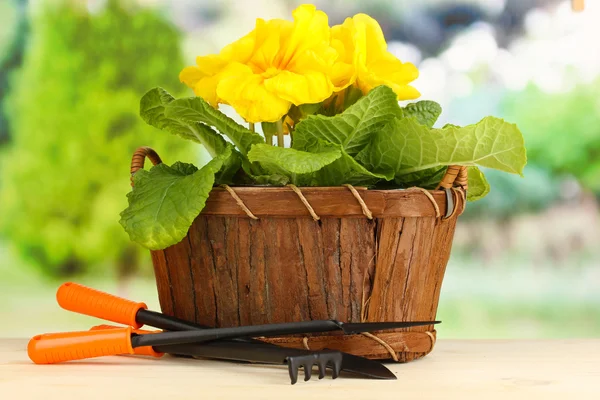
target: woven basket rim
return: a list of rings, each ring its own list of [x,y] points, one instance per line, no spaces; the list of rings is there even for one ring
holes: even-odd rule
[[[308,204],[317,217],[327,217],[350,218],[354,217],[365,218],[369,211],[372,218],[396,217],[441,217],[446,215],[448,196],[446,190],[402,189],[369,189],[357,186],[355,194],[349,187],[300,187],[301,196],[290,187],[235,186],[226,188],[218,187],[213,188],[201,214],[208,215],[249,217],[253,214],[256,218],[267,217],[311,217],[312,213],[308,209]],[[451,192],[455,206],[459,212],[464,208],[464,196],[456,194],[456,190]]]

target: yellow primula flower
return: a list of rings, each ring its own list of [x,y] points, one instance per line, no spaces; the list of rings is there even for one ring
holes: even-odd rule
[[[358,14],[351,18],[347,18],[344,23],[331,28],[332,44],[339,54],[339,58],[334,66],[332,80],[337,87],[345,87],[354,83],[365,94],[375,87],[382,85],[386,85],[393,89],[399,100],[415,99],[420,96],[419,92],[408,84],[418,77],[418,69],[411,63],[403,63],[387,50],[387,44],[380,26],[377,21],[365,14]],[[354,68],[348,68],[350,64]]]
[[[327,15],[309,4],[298,7],[293,13],[294,22],[278,20],[265,21],[258,19],[254,33],[255,39],[254,50],[249,60],[245,63],[233,63],[229,65],[227,72],[217,87],[217,95],[233,107],[247,122],[273,122],[282,118],[288,111],[292,104],[296,105],[321,102],[332,94],[333,86],[328,74],[336,55],[330,44],[330,35]]]
[[[199,56],[196,59],[197,66],[192,66],[184,68],[179,75],[180,81],[192,88],[197,96],[201,97],[214,107],[223,102],[216,94],[217,85],[223,77],[226,72],[226,68],[230,62],[246,62],[251,56],[255,41],[254,36],[254,31],[235,42],[223,48],[218,55]]]
[[[330,31],[327,15],[311,5],[302,5],[293,12],[294,22],[276,19],[267,21],[258,19],[254,30],[245,37],[227,47],[217,55],[198,57],[196,67],[188,67],[181,72],[180,80],[194,89],[195,93],[215,106],[219,103],[230,104],[247,122],[272,122],[280,120],[288,111],[292,104],[296,105],[320,102],[329,97],[334,89],[329,74],[337,56],[336,51],[330,46]]]

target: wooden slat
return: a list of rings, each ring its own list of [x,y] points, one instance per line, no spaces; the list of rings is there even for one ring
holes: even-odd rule
[[[365,357],[379,359],[390,359],[391,357],[389,353],[381,344],[374,340],[363,335],[316,335],[308,337],[308,345],[311,350],[331,349],[346,352]],[[408,353],[412,355],[411,359],[419,358],[432,351],[432,341],[429,335],[419,332],[396,332],[392,333],[379,333],[376,335],[392,347],[392,349],[398,353]],[[262,338],[262,340],[282,346],[294,348],[305,348],[302,337],[280,337],[278,338]],[[435,331],[432,332],[435,338]]]
[[[425,194],[419,191],[393,190],[367,190],[363,188],[356,188],[375,217],[408,217],[435,216],[435,209]],[[309,213],[296,194],[290,188],[268,187],[235,187],[234,190],[250,210],[258,217],[298,217],[303,216],[310,217]],[[315,187],[313,188],[300,188],[303,194],[318,215],[324,217],[357,217],[364,218],[363,211],[357,200],[346,187]],[[227,191],[221,188],[214,188],[211,193],[201,214],[212,215],[235,216],[245,216],[245,213]],[[445,193],[441,191],[431,191],[443,216],[445,212]]]
[[[296,194],[287,188],[235,188],[238,194],[259,219],[253,220],[246,216],[228,192],[218,189],[212,192],[206,210],[197,217],[184,241],[153,254],[161,305],[165,312],[210,326],[230,326],[324,319],[337,319],[348,322],[408,320],[434,320],[457,215],[447,220],[436,218],[432,202],[421,191],[359,191],[375,215],[373,220],[367,219],[353,194],[345,188],[305,188],[303,193],[322,219],[314,221]],[[431,348],[431,338],[424,332],[434,328],[427,325],[400,332],[379,332],[398,354],[399,360],[405,362],[424,356]],[[338,335],[311,338],[317,347],[338,348],[376,358],[390,358],[382,344],[360,335],[350,341]],[[444,192],[432,192],[443,212]],[[297,347],[303,345],[298,337],[280,342]],[[462,210],[462,199],[457,198],[457,206]]]

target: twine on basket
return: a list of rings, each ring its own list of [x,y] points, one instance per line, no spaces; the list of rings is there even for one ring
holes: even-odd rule
[[[236,202],[245,213],[251,218],[255,220],[258,220],[259,218],[255,216],[242,200],[237,194],[229,185],[224,184],[220,186],[227,190],[234,199]]]
[[[305,349],[307,350],[311,350],[308,344],[308,337],[306,336],[304,336],[302,340],[302,343]]]
[[[462,202],[462,207],[460,212],[458,215],[459,217],[463,213],[466,207],[466,196],[464,191],[460,188],[458,188],[452,187],[452,190],[460,195]]]
[[[431,341],[431,346],[429,351],[430,353],[433,349],[436,342],[436,336],[430,331],[428,331],[424,332],[428,335]]]
[[[396,351],[386,342],[382,339],[374,335],[369,332],[363,332],[360,334],[371,339],[383,346],[390,355],[390,356],[395,362],[399,362]],[[311,350],[311,349],[308,343],[309,338],[305,335],[302,339],[302,344],[305,350]],[[402,342],[403,344],[403,351],[407,351],[409,350],[406,343]]]
[[[347,187],[349,189],[360,205],[362,209],[363,214],[370,220],[374,219],[372,213],[356,189],[350,184],[344,184],[343,186]]]
[[[435,214],[438,219],[441,215],[441,213],[438,205],[432,194],[427,190],[426,189],[414,186],[407,189],[405,190],[416,190],[421,192],[426,195],[427,198],[429,199],[433,206],[436,214]]]
[[[316,221],[320,220],[320,217],[316,214],[314,210],[308,201],[297,186],[292,184],[285,185],[291,188],[298,196],[311,215],[314,221]]]
[[[384,340],[369,332],[362,332],[361,334],[373,340],[374,340],[380,344],[387,350],[391,357],[395,362],[398,362],[399,360],[396,353],[392,347],[386,342]],[[404,350],[404,351],[408,351],[408,349],[406,345],[406,343],[402,342]]]

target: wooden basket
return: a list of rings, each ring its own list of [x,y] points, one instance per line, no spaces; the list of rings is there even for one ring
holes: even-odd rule
[[[221,327],[319,319],[335,319],[347,322],[376,321],[435,320],[442,281],[451,247],[457,216],[464,210],[467,179],[465,167],[450,167],[440,186],[444,190],[426,191],[418,188],[403,190],[369,190],[351,187],[257,187],[215,188],[211,193],[201,214],[197,217],[183,241],[164,250],[151,251],[161,308],[164,313],[210,326]],[[436,333],[432,325],[401,330],[345,336],[334,334],[323,334],[263,339],[283,346],[314,349],[330,348],[376,359],[391,359],[404,362],[422,357],[434,348]],[[132,163],[132,174],[142,167],[146,156],[155,164],[160,162],[158,155],[145,146],[136,151]]]

